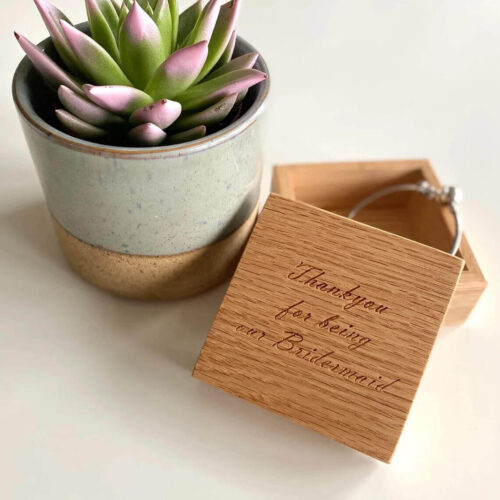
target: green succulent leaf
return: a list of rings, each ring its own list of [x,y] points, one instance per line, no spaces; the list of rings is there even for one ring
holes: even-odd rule
[[[207,128],[203,125],[191,129],[183,132],[175,134],[169,136],[168,143],[171,144],[178,144],[193,141],[205,137],[207,130]]]
[[[118,47],[114,33],[105,17],[99,7],[97,0],[86,0],[87,14],[92,38],[97,42],[112,56],[115,61],[119,62],[119,54]],[[118,24],[118,18],[117,16],[115,31],[116,31]]]
[[[228,63],[221,67],[209,73],[205,79],[207,81],[212,79],[237,70],[244,69],[249,69],[253,68],[258,58],[258,53],[248,53],[234,59]]]
[[[129,12],[121,28],[119,38],[119,46],[121,63],[125,72],[132,82],[139,88],[144,89],[158,67],[167,58],[167,52],[163,42],[161,34],[156,24],[146,12],[135,2]]]
[[[120,31],[123,24],[129,12],[129,9],[125,3],[126,2],[124,2],[121,7],[119,15],[118,29],[118,33]]]
[[[208,108],[198,112],[190,113],[185,114],[174,123],[173,128],[176,130],[184,130],[191,129],[200,125],[211,126],[218,124],[228,116],[235,104],[237,99],[237,94],[233,94],[225,97]]]
[[[106,20],[110,28],[116,37],[118,33],[118,27],[119,15],[116,10],[111,0],[94,0],[97,4],[99,9]]]
[[[106,84],[115,85],[132,85],[130,81],[113,58],[96,42],[91,38],[74,27],[64,21],[60,21],[65,35],[70,45],[74,52],[78,57],[82,66],[93,82],[102,85]]]
[[[182,45],[187,46],[206,40],[207,42],[211,39],[221,7],[220,6],[220,0],[210,0],[201,13],[196,24],[186,40]]]
[[[176,100],[181,103],[184,111],[197,110],[207,107],[226,96],[233,94],[237,94],[260,82],[266,78],[266,74],[254,69],[244,69],[242,70],[237,70],[198,84],[188,89],[178,96]]]
[[[172,44],[171,42],[172,52],[177,46],[178,39],[179,19],[179,11],[178,4],[177,0],[169,0],[170,11],[172,23]]]
[[[218,68],[230,62],[232,58],[236,42],[237,36],[236,31],[233,31],[231,35],[230,39],[222,55],[219,60],[214,67],[214,68]]]
[[[63,109],[57,109],[55,112],[57,117],[60,122],[71,134],[83,139],[96,140],[104,139],[108,135],[107,131],[99,127],[90,124],[80,119]]]
[[[121,8],[122,2],[119,1],[121,0],[111,0],[117,14],[118,15],[119,15]]]
[[[237,38],[235,26],[242,0],[189,0],[192,4],[180,14],[177,0],[85,0],[90,36],[74,27],[63,13],[46,0],[34,0],[50,33],[55,47],[64,65],[60,67],[39,48],[20,35],[16,37],[33,65],[47,84],[56,91],[64,109],[56,110],[57,119],[68,132],[84,139],[123,144],[124,139],[137,146],[155,146],[164,143],[175,144],[199,139],[218,126],[224,126],[237,120],[244,111],[243,101],[250,87],[266,79],[265,73],[252,69],[258,56],[254,53],[233,58]]]
[[[182,13],[179,17],[178,39],[182,45],[195,26],[203,10],[203,0],[198,0],[192,5],[184,11]]]
[[[169,3],[168,0],[158,0],[153,14],[153,18],[161,34],[165,48],[167,57],[171,54],[173,50],[172,43],[172,21]]]
[[[156,99],[163,99],[161,98],[173,99],[191,86],[197,77],[206,59],[207,55],[208,45],[206,41],[199,43],[179,50],[175,52],[159,67],[146,87],[145,91]]]
[[[214,67],[223,54],[231,38],[239,14],[241,2],[240,0],[232,0],[223,5],[221,9],[215,26],[211,35],[209,46],[209,53],[203,69],[201,71],[197,81],[201,81]]]

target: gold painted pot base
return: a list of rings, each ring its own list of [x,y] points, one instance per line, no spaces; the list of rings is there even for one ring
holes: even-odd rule
[[[69,233],[53,218],[57,237],[62,250],[71,267],[85,280],[102,289],[121,296],[135,299],[164,300],[188,297],[207,290],[223,282],[233,274],[256,220],[257,206],[244,224],[227,237],[215,243],[190,252],[168,256],[148,256],[118,253],[87,244]]]

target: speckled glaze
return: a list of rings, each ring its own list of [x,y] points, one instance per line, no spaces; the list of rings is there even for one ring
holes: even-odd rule
[[[18,67],[13,81],[13,93],[27,142],[42,185],[49,210],[59,225],[82,243],[114,252],[133,255],[152,256],[174,256],[212,245],[234,233],[250,218],[259,200],[262,169],[262,162],[257,120],[269,91],[269,80],[263,82],[254,90],[253,103],[240,119],[226,128],[203,139],[175,146],[151,148],[124,148],[97,144],[75,138],[53,127],[39,116],[35,110],[30,84],[39,81],[30,62],[25,58]],[[239,37],[235,54],[240,54],[256,50]],[[255,66],[260,70],[269,72],[261,57]],[[40,45],[50,50],[51,41],[46,40]]]

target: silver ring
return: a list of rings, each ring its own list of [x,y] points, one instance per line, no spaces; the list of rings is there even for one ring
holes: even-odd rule
[[[450,209],[455,221],[455,237],[450,252],[451,255],[455,255],[459,248],[463,232],[463,227],[461,218],[458,209],[458,205],[462,198],[462,193],[460,188],[450,186],[446,186],[442,188],[435,188],[425,181],[420,181],[419,183],[413,184],[400,184],[387,187],[375,192],[364,199],[351,209],[347,217],[353,220],[360,211],[375,201],[381,198],[394,193],[409,191],[417,192],[443,205],[447,205]]]

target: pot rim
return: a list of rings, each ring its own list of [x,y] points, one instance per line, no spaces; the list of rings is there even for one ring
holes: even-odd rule
[[[184,156],[204,151],[232,139],[242,133],[256,121],[270,92],[270,76],[267,64],[260,53],[242,37],[238,36],[236,46],[241,48],[245,52],[256,52],[260,55],[255,66],[267,74],[267,79],[257,84],[257,94],[251,106],[238,120],[221,130],[197,140],[175,145],[143,148],[112,146],[88,141],[74,137],[54,127],[41,118],[33,108],[29,98],[25,93],[20,91],[20,85],[25,82],[28,75],[34,68],[27,56],[23,58],[17,67],[12,82],[12,93],[14,102],[19,113],[29,124],[49,140],[65,147],[83,152],[105,156],[138,158],[143,157],[151,157],[157,155],[163,158]],[[49,36],[37,45],[45,50],[52,43]],[[85,27],[87,22],[76,26],[81,29]]]

